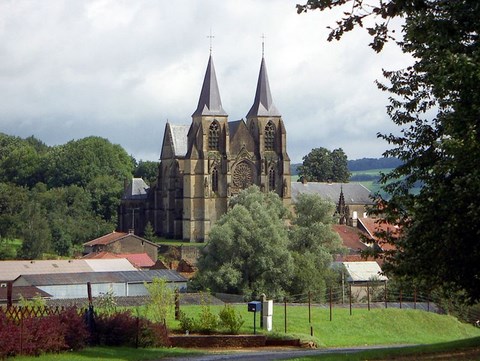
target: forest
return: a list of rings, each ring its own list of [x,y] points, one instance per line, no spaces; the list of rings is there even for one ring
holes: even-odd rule
[[[46,254],[65,256],[72,256],[81,252],[83,243],[116,229],[117,210],[124,188],[124,182],[133,176],[142,177],[148,181],[154,179],[158,163],[149,161],[137,161],[119,145],[112,144],[106,139],[93,136],[70,141],[62,145],[48,146],[38,139],[32,136],[25,139],[0,133],[0,259],[8,259],[23,258],[28,259],[41,258]]]

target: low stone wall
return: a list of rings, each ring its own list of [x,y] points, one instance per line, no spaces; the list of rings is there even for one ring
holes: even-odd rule
[[[220,348],[227,347],[238,348],[261,347],[266,345],[266,335],[170,335],[169,337],[172,347],[193,348]]]

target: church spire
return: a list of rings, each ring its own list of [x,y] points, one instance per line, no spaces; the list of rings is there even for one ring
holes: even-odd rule
[[[274,104],[272,99],[264,57],[262,56],[260,71],[258,79],[254,103],[248,113],[247,118],[253,117],[264,116],[281,116],[278,110]]]
[[[227,116],[225,111],[222,106],[219,90],[217,82],[215,70],[213,62],[212,55],[210,54],[206,72],[197,108],[192,116],[219,115]]]

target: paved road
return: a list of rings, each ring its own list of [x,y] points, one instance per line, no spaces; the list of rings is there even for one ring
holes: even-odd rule
[[[248,351],[238,350],[221,353],[214,353],[200,356],[176,357],[163,358],[162,361],[219,361],[226,360],[249,361],[264,361],[290,359],[314,355],[335,354],[348,354],[355,353],[366,350],[399,347],[406,347],[409,345],[403,345],[401,346],[379,346],[357,347],[343,348],[321,349],[308,350],[304,349],[278,349],[272,348],[267,350],[263,349],[260,351]]]

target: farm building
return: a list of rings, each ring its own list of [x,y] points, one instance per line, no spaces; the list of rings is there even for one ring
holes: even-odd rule
[[[15,280],[21,275],[57,274],[72,273],[97,272],[114,271],[133,271],[137,269],[126,259],[85,259],[63,260],[26,260],[4,261],[0,261],[0,287],[6,287],[6,283]]]
[[[107,252],[117,254],[139,254],[146,253],[154,263],[158,257],[158,246],[154,243],[147,240],[132,233],[118,232],[113,232],[90,241],[83,244],[84,248],[84,254]]]
[[[90,282],[93,297],[97,297],[108,292],[112,292],[117,297],[149,295],[144,283],[151,283],[154,278],[161,278],[166,279],[168,283],[172,288],[176,288],[180,291],[185,291],[187,286],[187,279],[180,275],[178,272],[170,270],[157,270],[141,271],[138,270],[134,271],[100,272],[86,272],[78,273],[23,275],[18,277],[13,283],[13,287],[22,286],[33,286],[52,296],[52,299],[63,299],[88,298],[87,283]]]

